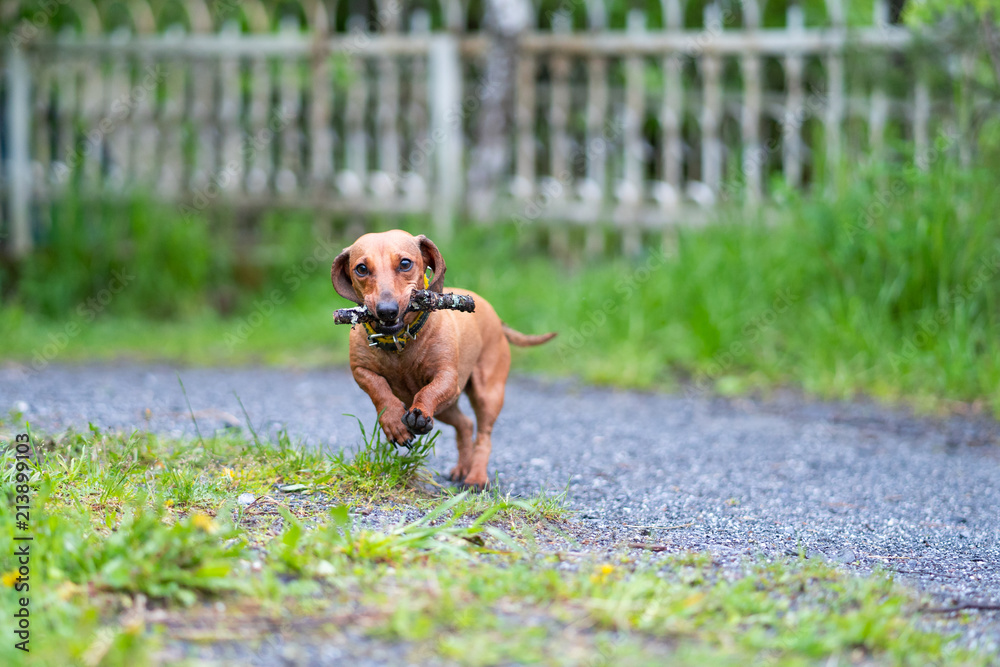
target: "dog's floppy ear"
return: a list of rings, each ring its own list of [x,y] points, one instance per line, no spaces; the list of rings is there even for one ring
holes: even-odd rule
[[[354,289],[349,273],[348,261],[349,261],[351,248],[347,247],[334,260],[331,269],[331,280],[334,287],[338,294],[344,298],[359,304],[364,303],[357,295]]]
[[[416,236],[419,243],[421,252],[425,267],[431,268],[433,275],[433,279],[428,288],[430,291],[439,292],[443,289],[443,280],[446,270],[446,266],[442,256],[436,245],[429,239],[423,235]]]

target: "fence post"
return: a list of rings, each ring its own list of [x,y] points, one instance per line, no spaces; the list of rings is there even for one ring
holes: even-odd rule
[[[435,172],[432,187],[432,213],[436,236],[446,239],[451,236],[454,228],[454,219],[459,209],[465,183],[462,162],[462,130],[460,122],[454,122],[460,118],[461,72],[457,39],[451,34],[439,34],[432,38],[429,55],[428,84],[430,95],[431,141],[434,146]]]
[[[9,247],[11,255],[16,258],[22,257],[30,251],[32,244],[29,211],[31,199],[31,169],[29,151],[30,125],[30,73],[27,59],[22,49],[14,45],[8,52],[6,116],[9,152],[7,162],[7,183],[9,207],[11,243]]]

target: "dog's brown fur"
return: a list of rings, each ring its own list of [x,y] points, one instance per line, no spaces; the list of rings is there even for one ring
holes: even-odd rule
[[[454,293],[472,295],[476,305],[474,314],[444,310],[432,312],[415,340],[408,340],[402,353],[369,347],[365,328],[356,326],[350,336],[350,365],[356,382],[371,398],[380,418],[382,429],[391,441],[402,444],[411,441],[414,434],[430,433],[435,418],[456,428],[458,461],[449,478],[480,489],[486,487],[492,428],[502,407],[511,358],[508,341],[520,347],[538,345],[552,339],[556,333],[534,336],[523,334],[504,325],[488,301],[466,290],[451,289]],[[434,274],[428,289],[441,293],[446,264],[435,244],[422,235],[415,237],[401,230],[363,235],[334,260],[331,271],[332,284],[341,296],[367,307],[371,313],[392,312],[392,305],[404,314],[413,290],[423,288],[423,278],[428,267]],[[473,422],[459,410],[458,399],[464,389],[476,414],[475,435]],[[402,325],[413,323],[419,313],[404,315]],[[388,330],[400,325],[397,319],[389,319]]]

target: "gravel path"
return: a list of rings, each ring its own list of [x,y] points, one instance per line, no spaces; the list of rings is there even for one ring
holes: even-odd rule
[[[567,490],[576,534],[591,535],[594,547],[619,547],[630,541],[656,542],[677,549],[710,549],[724,563],[748,556],[793,553],[803,548],[810,557],[827,558],[864,573],[878,564],[935,595],[943,604],[972,601],[1000,603],[1000,423],[984,419],[927,420],[865,403],[816,403],[785,395],[765,401],[698,398],[593,388],[569,382],[516,377],[509,382],[506,405],[495,428],[491,469],[503,488],[517,494]],[[203,433],[242,421],[236,391],[260,431],[273,432],[285,427],[294,439],[332,448],[353,447],[359,440],[353,413],[372,425],[375,411],[346,370],[196,369],[146,365],[53,366],[38,374],[11,364],[0,369],[0,412],[19,409],[35,428],[50,432],[93,423],[101,428],[142,429],[189,437],[194,432],[176,375],[179,371]],[[975,624],[978,643],[996,646],[1000,636],[1000,614],[982,613]],[[446,426],[431,467],[447,471],[455,460],[454,437]]]

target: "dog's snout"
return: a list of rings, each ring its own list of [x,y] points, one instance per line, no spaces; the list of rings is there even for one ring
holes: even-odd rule
[[[392,300],[381,300],[376,306],[376,314],[379,319],[385,322],[395,321],[399,315],[399,308],[396,302]]]

